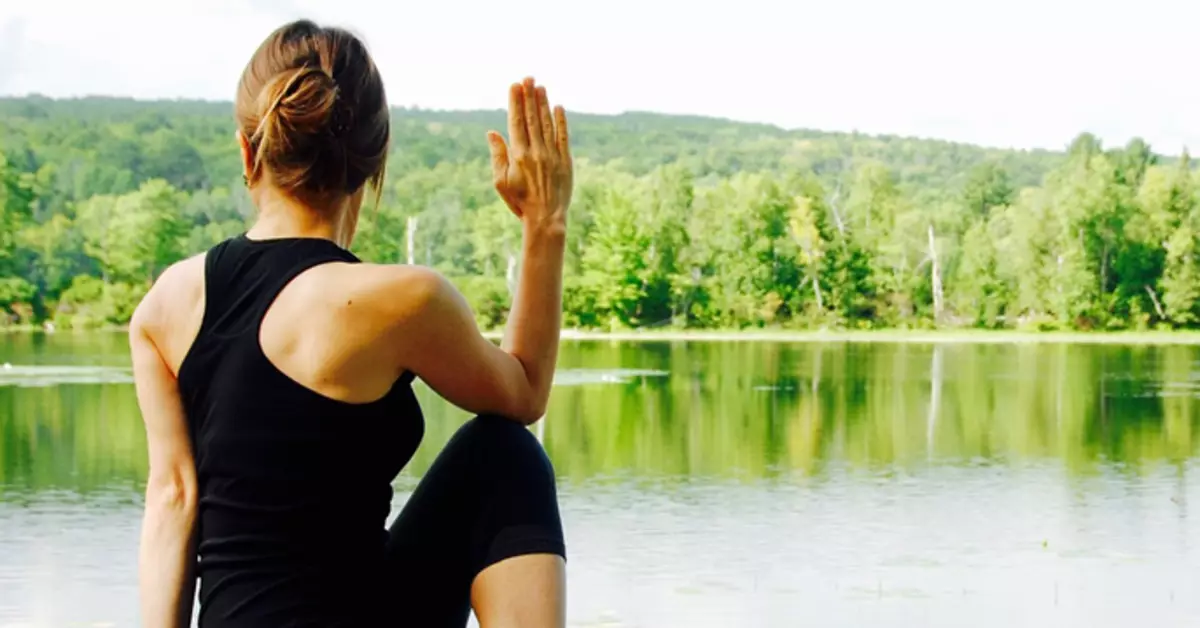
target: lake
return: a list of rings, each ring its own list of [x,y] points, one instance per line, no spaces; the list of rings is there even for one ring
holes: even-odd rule
[[[534,427],[557,468],[569,552],[569,625],[582,627],[933,626],[1200,626],[1200,520],[1189,507],[1200,502],[1200,347],[1105,345],[566,341],[547,419]],[[0,626],[138,626],[135,565],[147,456],[122,334],[0,335]],[[397,482],[396,507],[465,416],[417,385],[427,417],[427,439]]]

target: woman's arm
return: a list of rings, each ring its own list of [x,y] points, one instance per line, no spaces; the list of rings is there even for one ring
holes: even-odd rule
[[[197,504],[196,475],[192,450],[176,379],[166,364],[152,339],[151,332],[162,328],[163,316],[156,303],[160,301],[153,288],[134,313],[130,330],[131,351],[136,391],[147,434],[149,454],[149,470],[139,556],[139,576],[142,624],[148,628],[186,627],[190,624],[194,591],[195,531]]]
[[[556,362],[561,327],[562,275],[566,228],[566,215],[573,189],[573,172],[565,114],[560,106],[552,111],[544,87],[535,86],[531,78],[510,89],[509,133],[514,147],[510,154],[499,133],[489,133],[493,164],[494,184],[502,198],[523,224],[523,247],[519,278],[501,347],[520,359],[539,391],[548,397]]]
[[[553,381],[561,328],[562,278],[567,209],[572,196],[573,172],[565,114],[560,106],[551,110],[544,88],[535,86],[532,79],[510,88],[509,147],[497,132],[489,133],[495,187],[512,212],[522,221],[524,235],[521,274],[501,348],[483,338],[464,299],[456,289],[432,270],[403,268],[401,293],[409,295],[410,310],[398,318],[402,321],[399,333],[403,364],[451,402],[474,413],[495,413],[530,424],[543,416]]]

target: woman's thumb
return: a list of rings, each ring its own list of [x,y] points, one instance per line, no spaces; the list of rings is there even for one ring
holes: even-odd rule
[[[487,137],[491,154],[491,160],[493,172],[493,181],[496,186],[499,186],[505,182],[508,165],[508,156],[506,144],[500,134],[494,131],[488,131]]]

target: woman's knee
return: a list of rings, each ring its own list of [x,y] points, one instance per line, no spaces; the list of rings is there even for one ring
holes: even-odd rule
[[[498,445],[504,445],[506,449],[511,449],[515,452],[528,452],[535,451],[544,453],[543,447],[528,427],[516,421],[504,418],[497,415],[479,415],[470,420],[458,430],[464,439],[478,442],[490,447]]]
[[[482,467],[485,473],[497,473],[506,474],[515,470],[522,475],[542,476],[548,482],[554,482],[553,466],[545,450],[530,429],[518,422],[495,415],[480,415],[470,420],[459,428],[448,447],[464,450],[463,454],[472,456]]]

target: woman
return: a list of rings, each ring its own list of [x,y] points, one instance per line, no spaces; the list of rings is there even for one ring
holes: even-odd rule
[[[167,269],[134,312],[130,333],[136,389],[148,436],[150,465],[139,564],[144,626],[160,627],[190,623],[195,579],[199,580],[200,626],[464,626],[472,606],[483,628],[564,625],[565,554],[552,468],[526,426],[540,418],[547,404],[557,354],[566,212],[573,189],[565,114],[548,106],[545,90],[529,79],[509,90],[509,145],[496,132],[489,133],[495,187],[524,227],[523,273],[501,348],[482,337],[464,300],[441,276],[426,268],[361,263],[349,251],[367,186],[379,189],[389,142],[389,113],[382,81],[363,44],[348,32],[301,21],[284,26],[266,38],[244,71],[236,98],[236,115],[246,183],[259,215],[249,231]],[[423,418],[410,386],[414,377],[476,417],[460,429],[438,457],[390,528],[385,530],[393,479],[411,457],[423,434]]]

